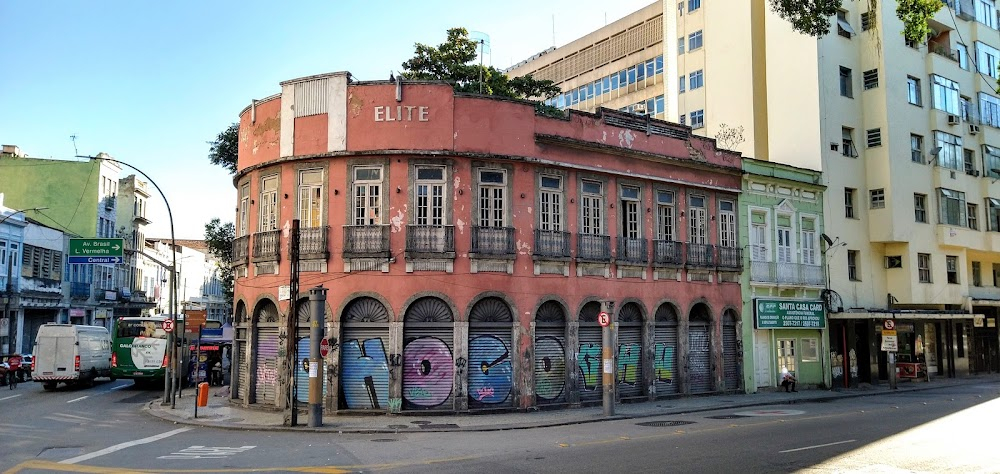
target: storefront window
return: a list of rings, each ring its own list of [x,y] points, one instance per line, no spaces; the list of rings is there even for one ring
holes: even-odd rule
[[[800,351],[802,362],[818,362],[819,358],[818,339],[814,338],[803,338],[801,341],[801,346]]]

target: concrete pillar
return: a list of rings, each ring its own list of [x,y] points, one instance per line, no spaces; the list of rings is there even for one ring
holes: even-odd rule
[[[453,353],[455,367],[454,376],[454,411],[459,412],[463,412],[468,411],[468,345],[469,325],[468,321],[455,321],[454,334],[454,355]]]
[[[649,315],[644,321],[642,329],[642,354],[641,358],[642,374],[642,383],[646,390],[648,400],[652,401],[656,399],[655,368],[655,340],[654,336],[655,326],[653,315]]]
[[[326,327],[326,337],[330,346],[327,356],[324,360],[324,364],[326,364],[326,383],[328,384],[327,393],[324,402],[324,410],[330,413],[335,413],[339,406],[339,395],[340,391],[339,380],[339,371],[341,350],[342,330],[342,325],[339,318],[333,318],[333,321],[327,322]]]
[[[389,322],[389,339],[388,343],[389,357],[389,413],[400,413],[402,405],[403,383],[403,352],[404,348],[403,325],[403,321]]]
[[[576,318],[567,322],[566,333],[566,352],[565,356],[566,364],[566,379],[567,401],[571,407],[580,407],[579,378],[578,362],[579,348],[579,334],[578,336],[579,322]]]

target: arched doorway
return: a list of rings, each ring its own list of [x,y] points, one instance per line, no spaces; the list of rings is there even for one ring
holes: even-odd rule
[[[538,309],[535,316],[534,365],[536,405],[549,405],[565,403],[567,394],[565,388],[566,384],[565,337],[565,312],[562,306],[558,302],[550,300],[542,304]]]
[[[726,390],[738,390],[740,387],[740,369],[738,361],[739,357],[738,350],[736,325],[737,321],[737,317],[732,309],[727,309],[723,315],[722,322],[723,361],[724,384]]]
[[[602,400],[603,396],[602,376],[602,328],[597,321],[597,317],[601,310],[600,302],[592,301],[585,304],[580,310],[578,335],[579,339],[578,364],[579,378],[580,401],[593,401]]]
[[[249,402],[260,404],[277,405],[277,363],[279,344],[279,333],[278,310],[273,301],[266,299],[259,302],[254,312],[255,340],[253,346],[253,352],[254,382]]]
[[[616,383],[618,395],[620,399],[636,398],[643,396],[642,357],[642,333],[643,319],[642,310],[637,303],[631,302],[623,305],[618,314],[618,335]]]
[[[438,408],[453,409],[454,362],[453,353],[454,331],[454,316],[449,306],[443,300],[433,297],[423,297],[413,302],[404,314],[403,388],[404,408],[417,410]]]
[[[693,394],[712,392],[713,378],[711,359],[711,334],[710,327],[711,321],[710,310],[706,304],[698,303],[693,306],[689,317],[688,338],[688,368],[689,392]]]
[[[654,316],[655,323],[654,332],[654,367],[655,371],[654,380],[657,395],[673,395],[679,392],[677,355],[677,339],[678,317],[675,307],[667,302],[659,306]]]
[[[247,402],[249,379],[250,356],[247,352],[250,332],[249,319],[245,303],[242,300],[237,303],[234,316],[235,326],[234,340],[235,344],[234,360],[231,367],[231,370],[235,369],[235,374],[230,375],[232,395],[237,399]]]
[[[349,409],[387,410],[389,406],[389,371],[387,350],[389,335],[389,312],[383,303],[373,297],[361,297],[352,301],[346,306],[342,315],[341,362],[340,384],[342,407]]]
[[[511,391],[513,382],[511,348],[513,318],[510,308],[503,300],[497,297],[486,297],[479,301],[472,307],[469,318],[469,348],[468,395],[470,408],[512,407],[513,401]]]

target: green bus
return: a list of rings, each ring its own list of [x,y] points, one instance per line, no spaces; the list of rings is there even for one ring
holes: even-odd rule
[[[171,318],[164,316],[149,316],[147,317],[123,317],[116,319],[113,334],[113,345],[111,369],[111,378],[133,379],[137,382],[163,381],[169,360],[168,355],[168,333],[163,328],[163,322]]]

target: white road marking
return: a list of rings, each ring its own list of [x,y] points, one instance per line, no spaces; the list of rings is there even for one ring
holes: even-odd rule
[[[220,459],[249,450],[256,446],[228,447],[218,447],[192,446],[177,452],[171,453],[171,455],[159,456],[158,459]]]
[[[114,387],[113,387],[109,390],[117,390],[121,389],[132,386],[128,384],[124,384]]]
[[[91,453],[60,461],[61,464],[73,464],[98,457],[134,446],[145,444],[161,440],[177,434],[192,430],[191,426],[174,430],[145,438],[122,443]]]
[[[792,449],[780,451],[777,453],[787,453],[818,448],[831,446],[848,443],[856,442],[856,440],[848,440],[830,443],[799,448]]]
[[[2,398],[0,398],[0,401],[6,400],[14,398],[21,396],[21,394],[16,394],[18,395],[13,395]]]
[[[53,413],[53,415],[72,418],[79,419],[85,421],[92,421],[94,420],[86,417],[68,414],[60,413]]]
[[[73,403],[87,398],[90,396],[85,396],[70,400],[65,403]]]

